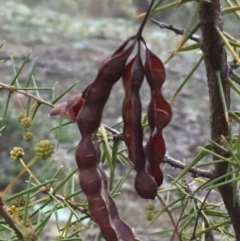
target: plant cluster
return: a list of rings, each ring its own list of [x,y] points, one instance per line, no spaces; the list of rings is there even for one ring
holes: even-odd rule
[[[173,227],[151,233],[160,237],[167,236],[174,240],[214,240],[216,236],[220,241],[220,236],[225,240],[240,240],[239,223],[239,208],[238,187],[240,164],[240,133],[233,134],[231,119],[240,125],[240,115],[238,111],[230,111],[230,89],[239,94],[240,77],[234,72],[240,65],[238,53],[240,41],[223,31],[220,20],[220,7],[217,0],[209,2],[200,1],[185,31],[178,29],[171,25],[154,21],[159,27],[168,29],[182,36],[180,43],[165,62],[161,61],[148,47],[141,35],[150,11],[155,12],[181,5],[189,1],[177,1],[160,7],[162,1],[152,1],[148,11],[136,35],[129,38],[107,59],[101,65],[95,80],[86,87],[82,94],[72,96],[65,102],[55,104],[74,87],[76,83],[59,96],[55,98],[55,85],[51,88],[41,88],[37,86],[32,70],[25,86],[21,87],[18,80],[19,75],[28,59],[28,55],[9,86],[0,82],[1,90],[9,91],[0,129],[0,133],[4,134],[10,99],[13,94],[23,94],[28,100],[26,110],[22,110],[18,119],[26,131],[22,138],[30,143],[33,139],[34,133],[32,126],[40,106],[45,105],[52,108],[49,116],[66,115],[70,121],[63,123],[52,129],[61,131],[62,127],[75,122],[81,134],[81,140],[74,149],[77,168],[65,173],[63,166],[57,169],[50,180],[41,182],[30,169],[35,162],[43,161],[45,164],[54,152],[56,146],[49,140],[37,140],[34,157],[28,162],[24,162],[25,150],[18,146],[13,147],[9,154],[12,159],[21,164],[23,168],[1,193],[0,200],[0,233],[4,234],[2,240],[39,240],[40,234],[54,215],[59,233],[55,240],[83,240],[81,235],[83,230],[78,224],[86,222],[91,226],[91,220],[98,224],[100,230],[96,238],[100,239],[101,235],[106,240],[116,240],[131,241],[138,240],[131,227],[122,220],[113,199],[120,194],[120,190],[133,168],[136,172],[134,187],[140,198],[155,200],[147,203],[146,218],[150,225],[157,220],[162,214],[167,213]],[[189,164],[165,156],[166,149],[162,131],[170,123],[173,113],[170,105],[203,60],[205,63],[209,88],[211,117],[211,140]],[[200,49],[203,53],[190,73],[182,82],[170,100],[165,100],[161,92],[165,77],[164,65],[179,51],[190,51]],[[117,126],[109,127],[101,123],[103,110],[114,85],[121,77],[125,94],[122,104],[123,129],[119,133]],[[162,187],[163,171],[159,165],[164,163],[183,170],[177,177],[172,177],[172,187]],[[145,76],[150,89],[150,97],[147,114],[142,119],[142,106],[139,92]],[[26,189],[11,195],[9,193],[14,185],[26,171],[29,175]],[[114,180],[117,162],[129,165],[129,170],[118,180]],[[239,3],[235,5],[228,0],[229,6],[223,9],[223,14],[234,13],[239,20]],[[70,213],[66,222],[61,228],[58,218],[58,211],[67,207]],[[223,202],[213,203],[207,199],[214,190],[221,195]],[[42,99],[39,90],[52,90],[52,100],[48,102]],[[146,145],[142,142],[146,127],[151,131]],[[110,170],[109,185],[108,179],[100,164],[106,164]],[[188,172],[192,173],[194,180],[190,182],[185,181]],[[145,49],[145,64],[143,64],[141,53],[143,45]],[[227,49],[234,60],[228,63],[226,49]],[[213,157],[212,161],[201,163],[204,157]],[[201,38],[195,34],[200,28],[202,34]],[[77,186],[74,179],[76,173],[79,177]],[[158,208],[155,201],[159,201],[163,208]],[[195,42],[190,45],[186,45],[189,39]],[[198,15],[201,21],[194,25]],[[135,57],[131,57],[136,47]],[[227,209],[222,211],[222,203]],[[207,166],[210,170],[200,169]],[[79,196],[87,198],[82,201]],[[51,204],[51,209],[45,210]],[[36,90],[36,94],[29,93]],[[35,87],[30,86],[31,81]]]
[[[79,171],[79,182],[82,189],[88,200],[89,209],[92,219],[98,224],[105,239],[110,241],[121,239],[125,241],[135,240],[134,236],[131,230],[120,218],[114,202],[110,195],[107,186],[107,177],[98,165],[100,161],[100,150],[97,142],[92,140],[92,137],[99,127],[101,123],[103,109],[110,95],[113,86],[122,76],[125,95],[122,106],[123,128],[123,139],[127,146],[130,159],[137,174],[135,180],[135,188],[140,197],[147,199],[154,199],[157,194],[157,186],[161,185],[163,180],[163,176],[159,165],[165,154],[165,145],[161,130],[170,122],[172,114],[170,106],[161,93],[161,89],[162,85],[165,80],[165,70],[161,60],[148,49],[145,41],[142,36],[142,31],[153,3],[153,1],[136,36],[132,36],[121,45],[112,56],[105,60],[102,64],[95,80],[87,86],[82,95],[78,95],[66,102],[59,105],[53,109],[50,115],[54,115],[65,113],[73,120],[77,122],[82,138],[76,150],[76,160]],[[148,118],[151,134],[146,147],[146,157],[143,146],[142,111],[142,107],[139,92],[145,75],[151,90],[151,98],[148,109]],[[146,49],[146,61],[144,67],[141,58],[141,43],[143,43]],[[133,50],[137,43],[137,55],[126,65],[127,61]],[[149,161],[148,174],[145,170],[145,157]],[[73,106],[72,101],[79,99]]]

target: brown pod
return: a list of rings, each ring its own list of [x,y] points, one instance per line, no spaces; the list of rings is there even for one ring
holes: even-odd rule
[[[135,239],[135,238],[131,229],[120,217],[116,206],[113,199],[112,198],[107,190],[108,190],[107,182],[107,178],[106,175],[103,170],[99,169],[100,173],[101,172],[103,183],[104,181],[104,188],[108,194],[107,199],[108,199],[110,215],[113,225],[118,234],[118,236],[121,240],[126,241],[134,241]]]
[[[125,92],[125,96],[122,107],[123,127],[123,132],[124,140],[127,146],[130,158],[134,165],[134,169],[136,170],[137,174],[135,180],[135,188],[137,192],[142,198],[149,199],[154,199],[157,193],[157,188],[155,183],[151,177],[145,172],[145,155],[142,142],[143,142],[143,132],[141,122],[142,107],[139,95],[139,91],[144,77],[144,71],[143,66],[139,52],[136,57],[130,61],[126,68],[125,73],[123,79],[123,84]]]
[[[76,160],[78,165],[79,171],[79,182],[80,186],[85,194],[87,198],[89,207],[90,214],[93,220],[98,224],[104,238],[108,241],[114,240],[118,240],[117,234],[114,228],[112,227],[109,212],[109,205],[105,197],[107,194],[103,195],[104,183],[102,176],[97,167],[99,160],[98,161],[99,156],[94,145],[91,140],[91,135],[90,137],[86,137],[80,142],[76,151]]]
[[[93,134],[99,126],[101,121],[103,109],[109,97],[111,90],[113,86],[120,78],[124,72],[125,64],[134,47],[134,43],[129,47],[123,51],[114,55],[106,62],[104,64],[100,70],[95,80],[92,84],[88,90],[86,97],[85,102],[81,109],[79,113],[78,120],[78,124],[80,131],[83,135],[82,131],[85,133],[89,133]]]
[[[76,153],[76,158],[78,165],[80,174],[79,177],[81,187],[88,199],[89,206],[89,210],[93,219],[99,226],[103,235],[106,240],[114,240],[118,237],[125,241],[134,241],[134,236],[131,230],[120,218],[115,205],[109,194],[107,187],[107,180],[103,171],[97,166],[100,158],[99,152],[99,148],[93,145],[91,138],[91,136],[96,130],[100,124],[103,108],[110,94],[113,84],[120,78],[125,67],[125,63],[134,46],[132,44],[127,50],[121,49],[107,61],[105,61],[100,70],[96,79],[88,90],[84,104],[79,113],[78,120],[78,126],[82,135],[82,139]]]
[[[114,213],[113,214],[109,203],[110,195],[108,191],[105,177],[102,170],[98,166],[100,158],[100,153],[99,146],[92,141],[92,136],[98,128],[101,121],[103,109],[109,97],[113,85],[117,82],[124,72],[125,64],[134,47],[134,43],[125,49],[128,42],[127,40],[108,60],[106,60],[102,65],[95,80],[90,85],[85,92],[84,101],[78,114],[77,119],[78,127],[82,136],[81,140],[76,151],[76,160],[79,170],[79,183],[88,200],[89,209],[92,219],[98,224],[104,238],[108,241],[113,241],[118,240],[119,236],[124,237],[123,231],[128,233],[127,238],[122,241],[133,241],[134,239],[128,237],[134,237],[129,227]],[[116,228],[114,225],[113,219],[118,220]],[[113,205],[113,200],[111,200],[111,205]]]
[[[149,176],[149,174],[144,171],[140,172],[137,172],[136,178],[135,179],[134,186],[136,190],[140,197],[144,198],[145,199],[152,199],[154,200],[157,194],[157,188],[156,184],[153,179]]]
[[[151,100],[148,107],[148,117],[149,125],[151,132],[150,137],[147,143],[146,149],[146,153],[147,159],[149,163],[148,169],[148,173],[153,176],[158,186],[162,185],[163,179],[163,175],[159,165],[164,157],[166,150],[165,143],[162,135],[162,131],[169,123],[172,117],[172,111],[170,106],[167,102],[162,95],[161,90],[163,84],[165,80],[165,69],[162,61],[147,48],[146,47],[146,52],[145,73],[147,81],[151,90]]]
[[[99,225],[101,232],[106,241],[117,241],[119,240],[116,231],[112,225],[110,220],[108,208],[105,201],[102,196],[97,195],[96,197],[92,197],[88,199],[88,204],[92,219]]]

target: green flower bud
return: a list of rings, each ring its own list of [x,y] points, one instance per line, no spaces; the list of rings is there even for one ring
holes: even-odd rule
[[[26,114],[22,112],[22,113],[19,114],[18,119],[20,121],[27,116],[26,115]]]
[[[37,241],[39,240],[37,235],[34,230],[30,229],[28,229],[24,232],[23,237],[23,241]]]
[[[153,202],[149,201],[147,204],[147,210],[150,211],[151,211],[155,210],[155,206]]]
[[[30,128],[32,123],[32,119],[29,117],[25,117],[21,119],[21,121],[22,125],[26,128]]]
[[[54,152],[54,147],[52,143],[48,140],[43,140],[38,143],[37,144],[35,148],[36,156],[43,158],[41,159],[46,159],[51,156]]]
[[[14,147],[12,150],[11,152],[10,150],[10,155],[13,160],[18,160],[24,156],[25,154],[22,148],[18,147]]]
[[[25,206],[26,198],[24,195],[19,197],[18,197],[14,199],[10,202],[11,205],[17,207],[24,207]]]
[[[29,142],[32,141],[33,137],[34,137],[33,132],[29,131],[27,131],[23,136],[24,140]]]
[[[153,212],[147,212],[146,216],[146,220],[149,221],[149,222],[153,220],[154,216]]]

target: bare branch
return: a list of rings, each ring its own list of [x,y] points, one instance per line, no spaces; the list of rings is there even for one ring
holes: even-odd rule
[[[153,19],[151,21],[157,25],[161,28],[163,29],[167,29],[172,31],[178,35],[182,35],[184,34],[184,30],[179,29],[175,27],[172,25],[167,24]],[[199,36],[194,34],[195,35],[190,36],[190,38],[188,39],[190,39],[198,43],[199,43],[200,39],[200,37]]]
[[[213,173],[209,170],[204,170],[197,168],[194,167],[189,170],[190,173],[195,174],[192,176],[196,177],[200,177],[199,176],[211,179],[215,178],[214,177]],[[181,162],[182,161],[175,160],[172,158],[167,156],[166,155],[162,161],[168,164],[173,167],[184,170],[188,165]]]
[[[14,88],[14,87],[8,85],[0,82],[0,87],[4,88],[2,89],[7,89],[7,90],[15,92],[23,95],[26,96],[31,99],[34,100],[39,103],[42,104],[46,105],[50,107],[51,107],[55,106],[50,103],[41,99],[34,95],[29,93],[26,91],[15,89]]]
[[[46,187],[43,187],[39,190],[41,190],[41,192],[50,196],[52,195],[60,201],[62,202],[66,202],[69,206],[75,210],[77,210],[84,214],[90,218],[92,217],[87,212],[87,210],[78,206],[72,201],[67,199],[63,196],[59,194],[50,193],[50,189],[49,191]]]
[[[186,168],[187,166],[188,165],[181,162],[182,161],[175,160],[172,158],[166,155],[164,156],[163,162],[168,164],[175,168],[182,169],[182,170]],[[194,168],[194,167],[189,170],[190,173],[194,174],[194,177],[199,176],[212,179],[214,178],[214,176],[212,172],[208,170],[203,170],[198,168]],[[111,133],[115,135],[122,140],[123,140],[121,133],[115,129],[112,128],[104,124],[101,124],[103,127]]]

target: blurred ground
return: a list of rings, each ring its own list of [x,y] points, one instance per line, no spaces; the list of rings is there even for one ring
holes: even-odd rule
[[[81,92],[89,82],[93,80],[102,61],[108,56],[128,37],[134,34],[138,26],[138,22],[132,18],[136,14],[137,10],[120,1],[113,2],[109,5],[107,1],[79,1],[33,1],[29,0],[15,1],[0,0],[3,11],[0,12],[0,41],[7,40],[0,52],[0,58],[5,61],[0,64],[1,82],[9,83],[13,76],[10,55],[14,57],[15,64],[18,68],[29,51],[33,50],[29,60],[19,79],[20,82],[26,80],[30,69],[36,57],[38,58],[34,73],[39,86],[51,86],[58,81],[57,93],[61,93],[79,79],[78,85],[70,92],[73,94]],[[208,97],[204,67],[203,63],[192,77],[189,82],[173,102],[173,119],[171,123],[164,131],[168,153],[171,157],[189,162],[198,152],[198,147],[204,145],[209,137],[209,126]],[[144,240],[155,240],[144,235],[145,227],[147,223],[144,219],[146,201],[139,199],[127,183],[123,189],[123,193],[117,200],[121,215],[135,228],[139,236],[143,235]],[[166,98],[169,99],[199,59],[200,53],[193,51],[189,53],[178,54],[166,65],[167,79],[163,87],[163,92]],[[166,30],[162,30],[150,23],[144,32],[144,36],[149,46],[162,60],[166,60],[170,50],[174,49],[180,38]],[[121,83],[117,83],[104,112],[103,123],[111,125],[120,121],[121,111],[120,104],[124,95]],[[63,144],[55,158],[58,163],[70,167],[75,165],[72,154],[66,154],[66,150],[70,149],[78,136],[72,131],[67,143]],[[145,82],[141,90],[144,112],[146,109],[149,98],[149,91]],[[166,228],[171,225],[167,218],[162,217],[151,228]],[[163,171],[173,176],[178,175],[179,171],[166,166]],[[50,110],[46,108],[42,118],[47,120],[47,112]],[[179,27],[179,21],[171,23]],[[7,141],[1,137],[0,144]],[[167,174],[164,185],[168,184]],[[49,98],[48,94],[44,94],[44,98]],[[49,236],[43,240],[52,240]]]

